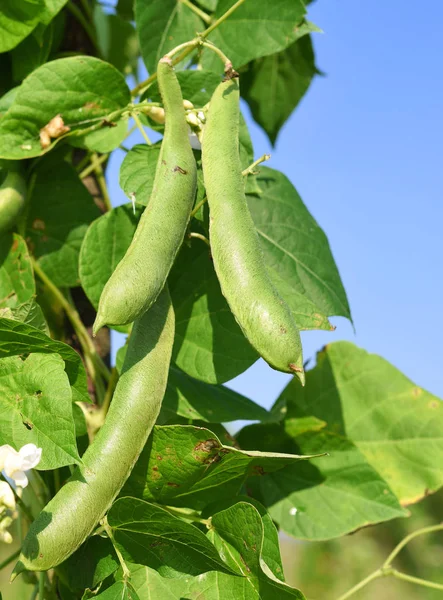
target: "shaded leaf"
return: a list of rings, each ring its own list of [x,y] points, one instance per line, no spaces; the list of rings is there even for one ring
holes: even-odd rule
[[[28,251],[25,241],[17,234],[7,234],[3,233],[0,239],[0,308],[9,307],[15,307],[28,301],[35,296],[35,284],[31,260]]]
[[[19,44],[23,39],[27,37],[36,26],[45,10],[45,6],[43,2],[39,1],[35,2],[24,0],[2,0],[2,4],[0,14],[0,29],[1,33],[0,40],[0,53],[10,50]]]
[[[30,247],[39,264],[54,284],[60,287],[74,287],[80,284],[79,271],[79,257],[81,244],[89,223],[99,216],[100,212],[88,191],[79,178],[74,168],[66,162],[58,162],[54,165],[51,160],[47,164],[43,163],[41,167],[36,169],[36,176],[27,216],[27,234]]]
[[[42,449],[42,457],[37,469],[53,469],[80,462],[75,439],[75,429],[72,412],[72,394],[68,378],[64,370],[63,360],[55,354],[31,354],[24,360],[17,356],[0,359],[0,443],[12,445],[17,451],[26,444],[33,443]]]
[[[4,317],[18,320],[30,325],[49,335],[49,330],[42,310],[38,303],[32,298],[24,303],[16,306],[10,309],[0,309],[0,315]],[[3,311],[10,311],[10,315],[5,312]]]
[[[0,317],[0,359],[7,357],[27,354],[32,352],[47,353],[56,353],[60,355],[65,362],[65,369],[72,387],[73,401],[91,402],[88,393],[86,373],[79,354],[68,345],[52,339],[34,327],[18,321]]]
[[[261,241],[265,261],[270,277],[282,296],[287,302],[300,329],[333,329],[326,317],[338,315],[351,319],[350,311],[345,291],[342,283],[325,234],[308,211],[297,192],[287,177],[280,172],[263,166],[257,179],[262,192],[260,196],[248,196],[248,204]]]
[[[104,128],[103,119],[122,110],[130,102],[130,93],[123,76],[111,65],[96,58],[85,56],[76,56],[51,61],[43,65],[31,73],[24,81],[18,90],[13,104],[0,122],[0,158],[20,159],[38,156],[51,149],[60,138],[54,139],[48,148],[42,149],[38,133],[59,113],[66,125],[72,129],[66,135],[72,136],[82,135],[85,144],[94,133],[86,134],[87,130]]]
[[[53,28],[51,23],[49,26],[38,25],[32,33],[11,51],[12,71],[14,81],[20,82],[35,69],[44,64],[47,60],[51,51],[53,36]]]
[[[137,67],[137,60],[139,52],[138,39],[134,27],[129,21],[125,20],[118,15],[110,14],[105,13],[103,9],[100,5],[96,4],[94,8],[94,22],[97,34],[98,45],[101,51],[101,55],[110,63],[126,75],[136,71]]]
[[[95,594],[90,598],[97,598],[101,600],[139,600],[139,597],[135,591],[131,583],[126,581],[118,581],[110,587],[104,591],[95,595]]]
[[[145,565],[155,569],[164,577],[183,577],[187,575],[196,575],[214,570],[226,573],[237,573],[236,568],[230,568],[222,561],[214,547],[205,535],[195,526],[187,523],[162,508],[135,498],[128,497],[117,500],[112,506],[107,516],[109,525],[113,528],[113,534],[116,545],[127,562]]]
[[[133,197],[135,202],[147,206],[152,192],[157,163],[160,152],[160,145],[156,144],[152,146],[145,144],[136,144],[126,155],[121,166],[119,176],[119,182],[121,187],[129,199]]]

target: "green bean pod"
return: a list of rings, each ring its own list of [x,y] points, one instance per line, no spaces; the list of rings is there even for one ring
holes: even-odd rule
[[[149,309],[162,289],[183,240],[195,197],[197,174],[197,169],[189,138],[181,90],[170,59],[165,57],[159,61],[157,73],[159,86],[165,111],[165,131],[155,176],[152,194],[148,205],[143,213],[130,246],[105,286],[100,299],[97,317],[93,327],[94,335],[103,325],[122,325],[130,323]]]
[[[9,170],[3,183],[0,187],[0,234],[8,231],[16,224],[17,220],[25,205],[26,187],[26,183],[24,177],[18,172]]]
[[[174,315],[168,290],[165,288],[150,311],[137,320],[134,324],[121,374],[104,424],[82,458],[83,465],[78,467],[67,482],[47,505],[32,524],[23,544],[20,556],[13,573],[13,577],[24,570],[39,571],[51,569],[66,559],[84,542],[107,511],[128,477],[144,446],[157,418],[165,391],[174,337]]]
[[[257,232],[247,205],[239,151],[239,87],[238,78],[220,82],[211,99],[202,141],[202,160],[204,181],[209,205],[210,219],[209,231],[212,257],[222,291],[238,324],[251,344],[270,365],[277,370],[296,374],[304,384],[304,376],[300,335],[290,310],[273,285],[266,270]]]

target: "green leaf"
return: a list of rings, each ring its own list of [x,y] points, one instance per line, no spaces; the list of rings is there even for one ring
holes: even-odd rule
[[[25,241],[18,234],[6,234],[4,233],[0,239],[0,308],[8,307],[10,308],[15,307],[28,301],[35,296],[35,284],[31,260],[28,251]]]
[[[56,353],[60,355],[65,362],[65,369],[72,387],[73,401],[91,402],[88,393],[86,373],[80,356],[75,350],[66,344],[52,339],[34,327],[14,320],[0,317],[0,359],[7,357],[27,354],[32,352],[47,353]]]
[[[91,598],[97,598],[101,600],[139,600],[139,597],[130,582],[124,581],[118,581],[110,587],[104,591],[96,595],[91,596]]]
[[[103,121],[103,126],[100,126],[97,130],[80,137],[71,137],[69,140],[72,146],[82,148],[100,153],[107,153],[112,151],[118,147],[123,141],[126,138],[128,126],[128,121],[126,117],[116,122],[108,123]]]
[[[297,26],[302,20],[306,12],[304,4],[301,0],[273,0],[273,2],[261,2],[259,8],[256,2],[246,2],[236,9],[233,14],[210,34],[209,39],[225,53],[232,62],[236,69],[255,59],[281,51],[291,44],[297,35],[296,30]],[[222,65],[219,58],[211,51],[205,50],[203,54],[203,67],[218,72],[222,72]],[[215,14],[215,18],[219,18],[234,4],[235,0],[219,0]]]
[[[228,422],[236,420],[266,420],[269,414],[267,411],[247,398],[223,386],[208,384],[190,377],[175,367],[171,367],[165,396],[163,401],[160,419],[164,422],[169,418],[176,414],[185,418],[213,423]]]
[[[195,526],[187,523],[162,508],[135,498],[127,498],[118,499],[112,506],[107,517],[109,525],[113,528],[113,537],[118,548],[126,561],[151,567],[157,570],[162,577],[184,577],[188,575],[196,575],[214,570],[232,574],[238,571],[234,568],[229,568],[222,560],[213,546],[202,532]]]
[[[249,68],[241,76],[241,92],[243,97],[250,105],[253,118],[265,131],[268,135],[273,145],[281,128],[307,91],[317,71],[311,37],[305,35],[283,51],[257,60],[249,64]]]
[[[0,14],[0,53],[10,50],[19,44],[23,39],[27,37],[36,26],[45,10],[45,6],[42,0],[33,1],[25,0],[2,0],[2,4]]]
[[[54,284],[60,287],[74,287],[80,284],[79,271],[79,261],[80,247],[90,222],[99,216],[100,212],[90,194],[79,178],[74,168],[66,162],[44,162],[35,170],[36,176],[27,216],[27,235],[30,247],[39,264]]]
[[[207,246],[199,240],[193,240],[190,247],[184,245],[169,276],[169,285],[176,318],[176,334],[173,352],[173,359],[184,372],[193,377],[209,383],[223,383],[242,373],[257,360],[258,355],[246,339],[236,322],[221,292],[220,287]]]
[[[24,360],[17,356],[0,359],[0,444],[9,444],[19,450],[24,444],[33,443],[42,449],[42,456],[37,469],[53,469],[80,462],[75,439],[75,429],[72,411],[72,394],[68,378],[64,370],[63,360],[55,354],[31,354]]]
[[[85,56],[76,56],[51,61],[32,72],[24,81],[18,90],[14,103],[0,122],[0,158],[20,159],[38,156],[50,150],[61,138],[54,139],[49,147],[45,149],[41,147],[39,133],[55,116],[60,114],[65,124],[71,128],[68,136],[79,135],[83,136],[93,128],[98,131],[109,126],[102,120],[110,119],[113,113],[117,120],[119,112],[130,102],[130,93],[123,76],[111,65],[96,58]],[[95,131],[83,138],[85,143],[94,136]]]
[[[87,588],[93,589],[102,581],[117,570],[119,566],[118,560],[112,545],[109,539],[105,539],[98,536],[92,536],[73,554],[65,561],[57,567],[57,575],[71,590],[83,590]]]
[[[39,304],[32,297],[31,299],[10,309],[0,309],[0,315],[7,318],[15,319],[32,326],[49,335],[49,330],[42,310]],[[9,310],[10,314],[6,312],[4,312]]]
[[[287,302],[300,329],[332,329],[327,316],[339,315],[351,319],[350,310],[345,292],[325,234],[308,211],[297,192],[287,177],[280,172],[264,167],[260,171],[257,181],[262,191],[261,196],[248,196],[248,204],[260,238],[269,275],[282,296]]]
[[[204,9],[211,12],[215,11],[218,1],[219,0],[198,0],[198,4]]]
[[[134,0],[118,0],[116,8],[117,14],[122,18],[132,21],[134,20],[134,10],[133,12],[134,4]]]
[[[190,9],[182,3],[175,0],[152,0],[148,3],[144,0],[135,0],[135,20],[143,59],[150,75],[156,71],[158,60],[171,49],[180,44],[193,39],[198,31],[204,30],[203,21]]]
[[[12,88],[1,97],[0,102],[0,119],[1,119],[13,103],[20,86],[17,86]]]
[[[239,450],[235,447],[223,445],[214,433],[204,428],[185,425],[172,425],[170,426],[156,426],[151,437],[142,453],[120,495],[129,495],[164,504],[200,509],[217,500],[231,498],[237,494],[247,477],[260,477],[310,457],[295,454],[267,453]]]
[[[101,293],[107,281],[129,246],[136,228],[140,213],[140,209],[135,216],[131,205],[124,205],[111,210],[94,221],[88,229],[84,238],[80,253],[79,270],[81,284],[87,296],[95,308],[97,308]]]
[[[49,56],[51,50],[53,37],[53,28],[51,23],[48,26],[38,25],[32,33],[11,51],[12,71],[14,80],[20,82],[34,70],[46,62]]]
[[[96,29],[98,45],[101,51],[101,55],[110,63],[126,75],[136,72],[137,66],[137,59],[139,54],[138,39],[133,25],[119,16],[112,14],[106,14],[101,6],[96,4],[94,8],[94,24]]]
[[[245,448],[259,446],[262,450],[308,452],[312,453],[329,452],[328,456],[294,466],[289,466],[281,471],[247,482],[249,493],[260,500],[268,509],[272,517],[286,533],[300,539],[321,540],[341,536],[358,528],[407,515],[386,482],[369,463],[355,445],[344,437],[331,432],[309,432],[292,439],[282,424],[248,426],[238,434],[239,443]]]
[[[306,388],[301,389],[291,384],[283,391],[279,403],[286,402],[288,417],[313,416],[326,422],[328,429],[351,439],[372,467],[384,478],[403,505],[412,504],[443,486],[443,404],[441,400],[415,384],[389,363],[379,356],[370,354],[348,342],[339,342],[327,346],[317,357],[317,366],[307,374]]]
[[[44,0],[45,10],[43,14],[41,15],[40,20],[42,23],[47,24],[54,18],[67,3],[68,0]]]
[[[160,145],[158,144],[151,146],[144,144],[137,144],[127,153],[123,161],[120,169],[119,180],[120,185],[129,199],[134,198],[135,202],[146,206],[149,201],[153,187],[157,163],[160,152]]]

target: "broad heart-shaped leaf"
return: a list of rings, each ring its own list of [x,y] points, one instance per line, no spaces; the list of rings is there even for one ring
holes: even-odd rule
[[[171,366],[169,373],[168,383],[159,419],[160,423],[176,415],[195,420],[205,421],[211,423],[224,423],[236,420],[267,420],[269,413],[265,409],[243,396],[221,385],[213,385],[191,378],[178,368]]]
[[[135,591],[131,583],[123,580],[117,582],[107,589],[100,593],[91,595],[86,597],[102,600],[141,600]]]
[[[170,50],[180,44],[193,39],[197,32],[204,29],[202,20],[188,7],[183,3],[176,0],[135,0],[135,20],[143,59],[149,73],[155,73],[159,59]]]
[[[57,575],[71,590],[83,590],[86,588],[94,588],[102,581],[117,570],[119,566],[118,560],[110,540],[96,536],[91,536],[79,549],[66,560],[57,567]]]
[[[24,38],[28,36],[35,27],[45,11],[45,5],[43,0],[30,1],[28,0],[2,0],[0,15],[0,53],[10,50],[19,44]]]
[[[249,64],[247,69],[241,76],[241,94],[250,106],[253,118],[267,133],[270,141],[274,144],[281,128],[307,91],[313,78],[317,71],[311,37],[307,35],[298,39],[290,46],[281,52],[261,58]]]
[[[152,192],[157,163],[160,152],[160,144],[149,146],[146,144],[137,144],[127,153],[120,168],[119,179],[120,186],[128,197],[138,203],[147,206]]]
[[[72,394],[68,378],[65,372],[63,359],[55,354],[36,354],[31,354],[24,360],[17,356],[0,359],[0,444],[9,444],[19,450],[24,444],[33,443],[42,449],[42,456],[38,468],[43,470],[52,469],[80,462],[75,439],[75,428],[72,411]]]
[[[11,356],[24,355],[34,352],[45,353],[57,353],[62,357],[65,362],[65,369],[72,388],[72,397],[73,401],[91,402],[88,393],[86,372],[82,363],[80,355],[68,345],[58,341],[53,340],[44,333],[36,328],[24,323],[10,319],[0,317],[0,359]]]
[[[270,520],[261,516],[259,508],[248,502],[240,502],[213,515],[210,532],[207,537],[212,541],[228,564],[242,573],[243,577],[236,577],[216,572],[210,572],[197,577],[166,581],[152,569],[136,566],[131,568],[131,581],[140,598],[154,600],[202,600],[218,600],[222,599],[243,600],[279,600],[294,599],[303,600],[304,596],[301,592],[285,584],[282,579],[282,569],[278,549],[271,549],[269,544],[275,545],[277,536],[275,528]]]
[[[246,2],[236,9],[233,14],[210,34],[209,39],[225,53],[237,69],[255,59],[278,52],[290,45],[297,35],[297,28],[307,11],[302,0],[274,0],[270,2]],[[203,56],[203,67],[220,72],[220,59],[212,52],[205,49]],[[235,0],[219,0],[214,17],[219,18],[234,4]]]
[[[308,211],[294,187],[285,175],[278,171],[265,167],[260,170],[257,181],[262,191],[261,196],[248,196],[248,204],[261,241],[266,265],[270,276],[282,296],[287,302],[300,329],[332,329],[327,317],[335,315],[351,318],[347,297],[342,283],[325,234]]]
[[[277,404],[286,403],[288,417],[313,416],[326,422],[328,430],[349,438],[365,457],[369,464],[384,478],[403,505],[413,503],[443,486],[443,404],[441,400],[417,386],[383,358],[365,351],[348,342],[339,342],[327,346],[317,357],[317,366],[307,374],[306,388],[302,389],[290,384],[283,392]]]
[[[18,90],[13,104],[0,122],[0,158],[20,159],[38,156],[51,149],[60,138],[54,139],[48,148],[42,149],[38,133],[56,116],[60,114],[64,123],[72,129],[66,136],[81,135],[85,144],[88,138],[87,131],[95,130],[88,135],[93,136],[110,126],[104,119],[118,119],[120,113],[130,100],[130,93],[123,76],[110,64],[93,57],[83,56],[77,56],[50,61],[31,73],[24,81]],[[94,143],[89,143],[90,149],[94,149]]]
[[[233,447],[223,445],[214,433],[205,428],[186,425],[155,426],[151,436],[120,495],[129,495],[164,504],[201,509],[215,501],[235,496],[248,476],[262,476],[280,469],[311,457],[294,454],[266,453],[251,451],[244,452]]]
[[[90,194],[79,178],[74,168],[66,162],[55,162],[49,160],[43,162],[41,167],[36,169],[36,176],[27,216],[27,237],[31,250],[42,268],[55,285],[62,287],[74,287],[80,284],[79,271],[79,259],[80,247],[88,225],[101,214]]]
[[[107,516],[108,522],[113,529],[114,540],[125,560],[131,563],[140,564],[156,569],[164,577],[185,577],[189,575],[193,576],[210,571],[219,571],[225,573],[236,574],[239,570],[227,566],[220,557],[214,547],[205,535],[196,527],[183,521],[166,510],[155,505],[136,498],[125,497],[117,500],[112,506]]]
[[[190,246],[184,245],[169,276],[169,286],[176,316],[176,334],[173,352],[173,359],[180,368],[192,377],[211,383],[223,383],[242,373],[257,360],[258,355],[244,336],[234,318],[222,293],[207,246],[199,240],[194,239]]]
[[[7,234],[3,233],[0,239],[0,308],[8,307],[12,308],[31,300],[35,295],[35,283],[31,261],[25,241],[17,234]]]
[[[88,228],[81,247],[79,262],[79,271],[81,284],[87,296],[95,308],[97,308],[102,290],[117,265],[123,257],[132,239],[141,213],[140,209],[136,209],[136,215],[134,215],[132,206],[128,204],[111,210],[94,221]]]

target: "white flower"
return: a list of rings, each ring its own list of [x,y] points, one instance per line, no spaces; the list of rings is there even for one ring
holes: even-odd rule
[[[196,150],[201,150],[201,145],[200,141],[195,133],[190,133],[189,136],[190,143],[192,148]]]
[[[14,480],[17,486],[24,488],[28,485],[28,480],[25,472],[35,467],[40,461],[42,450],[41,448],[37,448],[35,444],[30,443],[22,447],[18,452],[9,445],[0,446],[0,470],[4,471],[6,476]]]
[[[15,498],[12,490],[8,483],[4,481],[0,481],[0,513],[2,506],[12,510],[15,508]]]

